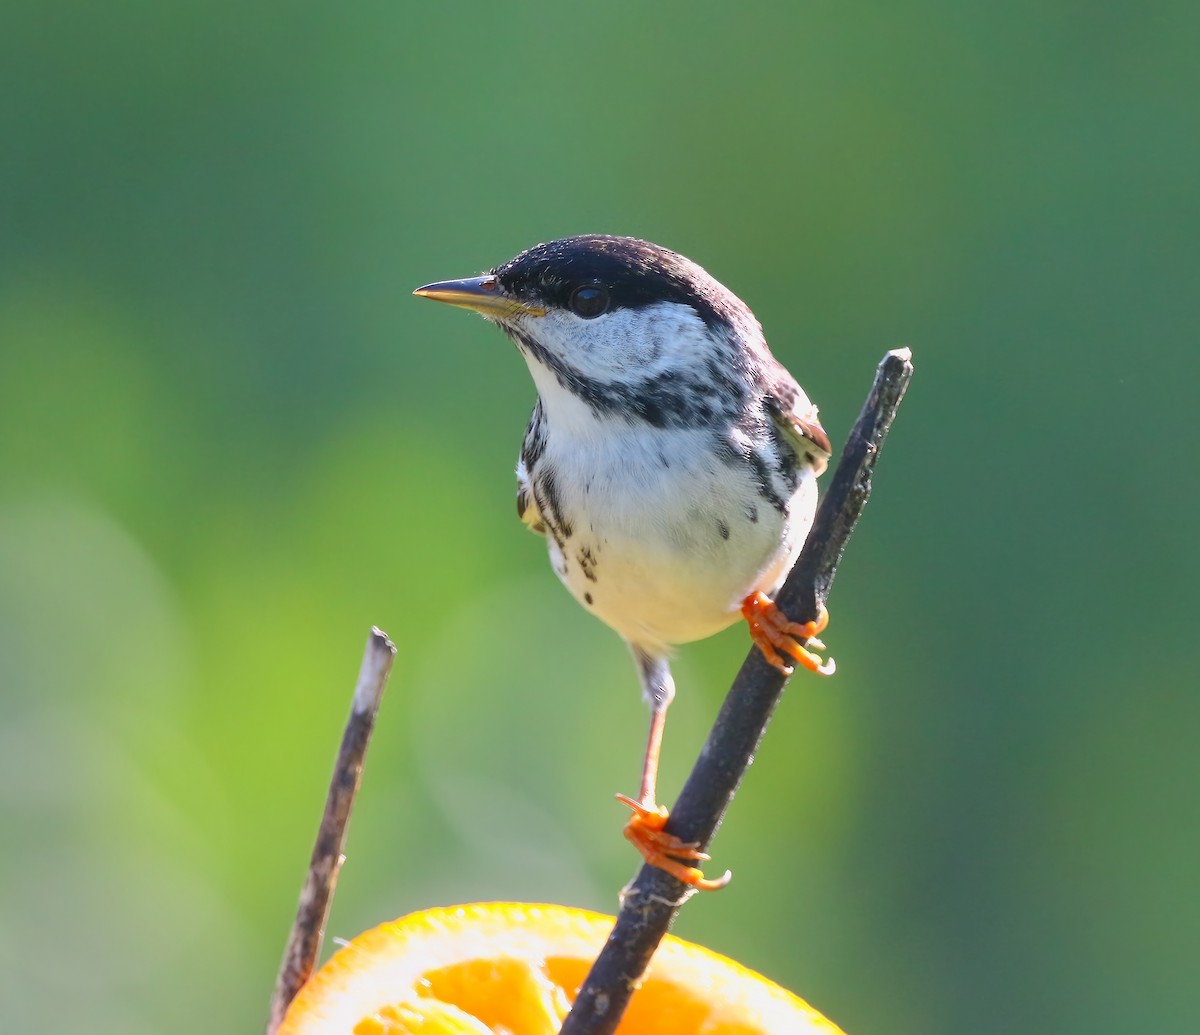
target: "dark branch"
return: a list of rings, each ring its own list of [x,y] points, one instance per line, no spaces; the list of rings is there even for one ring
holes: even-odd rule
[[[381,629],[373,628],[367,642],[349,716],[333,772],[324,810],[305,882],[301,892],[296,918],[289,936],[270,1006],[267,1035],[272,1035],[278,1028],[293,998],[312,972],[319,954],[333,894],[343,858],[342,854],[349,818],[361,778],[363,762],[386,682],[397,650]]]
[[[801,555],[775,600],[783,612],[797,623],[815,619],[828,594],[847,541],[870,494],[872,470],[913,372],[909,349],[890,351],[879,365],[872,390],[849,437]],[[760,742],[785,685],[786,677],[766,662],[759,650],[753,647],[737,675],[701,753],[671,813],[666,831],[707,848]],[[615,926],[579,993],[559,1035],[612,1035],[637,983],[690,890],[687,886],[658,868],[646,865],[626,890]]]

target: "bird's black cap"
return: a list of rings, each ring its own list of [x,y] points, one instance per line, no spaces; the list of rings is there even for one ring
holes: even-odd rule
[[[612,307],[634,309],[666,301],[689,304],[709,326],[725,325],[750,316],[747,307],[696,263],[666,248],[637,238],[603,235],[581,235],[535,245],[492,271],[507,292],[519,299],[565,309],[572,291],[581,286],[603,284],[610,293]]]

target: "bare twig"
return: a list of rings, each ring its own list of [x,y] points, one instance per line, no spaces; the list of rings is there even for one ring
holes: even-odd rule
[[[783,612],[798,623],[815,619],[828,593],[844,548],[870,492],[872,468],[913,372],[909,349],[890,351],[879,365],[872,390],[846,444],[801,556],[775,599]],[[753,647],[737,675],[701,753],[671,813],[666,831],[707,848],[756,750],[787,680]],[[579,993],[559,1035],[612,1035],[653,953],[689,894],[688,887],[662,870],[646,864],[625,892],[615,926]]]
[[[324,810],[293,926],[288,940],[273,994],[266,1031],[271,1035],[277,1030],[293,998],[312,972],[319,954],[333,894],[343,858],[342,854],[348,822],[361,777],[363,762],[382,696],[397,649],[381,630],[372,627],[364,653],[351,708],[332,776]]]

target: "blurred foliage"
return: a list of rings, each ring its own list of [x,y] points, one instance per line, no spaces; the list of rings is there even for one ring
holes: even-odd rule
[[[835,443],[847,432],[884,349],[911,344],[919,370],[831,602],[837,680],[796,679],[713,851],[735,884],[685,909],[678,932],[759,969],[801,993],[852,1033],[1186,1031],[1195,1023],[1200,922],[1195,666],[1197,479],[1194,471],[1200,17],[1194,4],[658,4],[560,5],[17,3],[0,14],[0,974],[0,1028],[7,1032],[249,1032],[261,1025],[368,625],[378,622],[401,646],[354,823],[331,931],[343,936],[416,907],[482,898],[545,899],[610,910],[635,864],[612,792],[633,789],[646,718],[618,639],[571,604],[513,513],[512,463],[534,392],[520,361],[494,329],[408,295],[419,282],[477,272],[542,239],[590,230],[643,235],[695,257],[754,306],[776,351],[816,397]],[[742,630],[682,650],[662,783],[670,800],[748,643]]]

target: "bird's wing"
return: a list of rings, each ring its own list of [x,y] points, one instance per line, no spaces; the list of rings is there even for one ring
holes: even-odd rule
[[[531,531],[544,536],[548,530],[531,487],[530,471],[545,448],[545,425],[540,399],[535,405],[527,427],[516,469],[517,483],[516,503],[518,516]]]
[[[773,421],[792,446],[798,457],[806,458],[812,465],[817,476],[824,472],[832,453],[828,436],[819,421],[817,408],[782,365],[777,365],[777,369],[769,372],[767,380],[769,387],[764,399],[765,406]]]
[[[530,487],[524,463],[518,463],[517,473],[518,481],[516,499],[517,513],[521,520],[532,532],[545,536],[547,529],[534,495]]]

